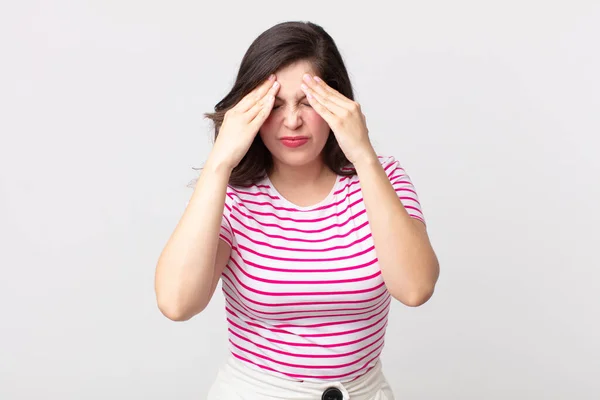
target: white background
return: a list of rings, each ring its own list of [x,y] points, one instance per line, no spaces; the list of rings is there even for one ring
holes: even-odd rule
[[[399,158],[417,187],[442,270],[436,293],[427,304],[413,309],[394,302],[383,359],[384,368],[398,399],[600,399],[600,264],[599,260],[600,148],[600,4],[596,1],[431,1],[383,3],[311,2],[92,1],[2,1],[0,11],[0,399],[202,399],[227,353],[223,298],[219,289],[206,312],[185,323],[172,322],[159,314],[154,297],[154,267],[193,190],[186,187],[210,151],[212,127],[203,117],[229,91],[244,52],[257,35],[274,24],[288,20],[310,20],[323,26],[334,38],[345,60],[378,152]]]

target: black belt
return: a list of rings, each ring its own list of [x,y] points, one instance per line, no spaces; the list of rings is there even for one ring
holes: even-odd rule
[[[332,387],[328,388],[324,391],[321,399],[324,400],[343,400],[343,395],[341,391],[337,388],[335,387]]]

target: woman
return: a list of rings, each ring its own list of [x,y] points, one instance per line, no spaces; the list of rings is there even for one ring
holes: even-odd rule
[[[393,394],[383,374],[380,359],[390,304],[393,298],[409,306],[419,306],[431,297],[439,274],[438,262],[428,238],[418,198],[408,175],[391,155],[378,156],[370,143],[364,115],[353,97],[353,90],[343,60],[332,38],[318,24],[288,21],[274,26],[255,39],[242,60],[236,81],[230,93],[215,106],[215,113],[206,115],[215,123],[215,142],[185,211],[161,255],[156,268],[156,295],[161,312],[174,321],[188,320],[208,305],[220,278],[225,298],[231,356],[221,368],[208,399],[393,399]]]

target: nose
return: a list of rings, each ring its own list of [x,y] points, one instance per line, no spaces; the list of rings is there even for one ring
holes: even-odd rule
[[[297,108],[293,107],[289,107],[285,112],[284,117],[284,126],[285,126],[289,129],[296,129],[302,125],[302,118],[301,120],[300,112]]]

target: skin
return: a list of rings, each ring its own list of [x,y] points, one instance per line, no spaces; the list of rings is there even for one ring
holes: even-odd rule
[[[357,102],[347,98],[329,86],[317,76],[312,75],[311,70],[302,75],[303,82],[300,86],[313,108],[331,128],[343,152],[356,169],[361,184],[361,188],[378,260],[387,289],[394,298],[408,306],[420,306],[432,296],[439,274],[439,263],[430,242],[424,223],[410,216],[398,197],[369,140],[366,118]]]
[[[231,247],[219,237],[220,228],[228,183],[232,170],[246,153],[261,126],[270,114],[279,86],[273,75],[247,95],[225,114],[219,135],[198,180],[190,201],[159,257],[155,273],[155,291],[158,308],[168,318],[175,321],[184,321],[203,311],[212,297],[223,270],[230,257]]]
[[[346,157],[353,163],[359,177],[364,201],[382,276],[388,290],[393,297],[408,306],[420,306],[432,296],[439,273],[439,264],[429,240],[425,225],[420,221],[409,216],[383,169],[369,140],[365,117],[358,104],[332,89],[316,76],[309,63],[300,62],[277,72],[277,76],[264,82],[227,113],[220,133],[197,183],[189,204],[161,254],[156,268],[155,289],[159,308],[164,315],[175,321],[184,321],[203,311],[209,302],[231,253],[229,245],[218,237],[227,184],[232,170],[244,155],[258,132],[273,156],[274,166],[269,178],[284,197],[298,205],[310,205],[322,200],[333,186],[336,175],[325,166],[320,155],[331,129]],[[310,139],[306,145],[293,149],[283,146],[279,140],[284,135],[304,135]]]
[[[274,167],[268,176],[275,187],[291,202],[300,206],[308,206],[318,202],[327,195],[335,182],[336,176],[322,161],[321,154],[329,135],[330,129],[329,125],[311,105],[301,87],[303,76],[306,71],[313,72],[312,65],[306,61],[299,61],[276,72],[276,79],[280,86],[271,112],[258,133],[273,157]],[[283,145],[280,139],[286,136],[304,136],[308,138],[308,142],[304,145],[296,148],[290,148]]]

